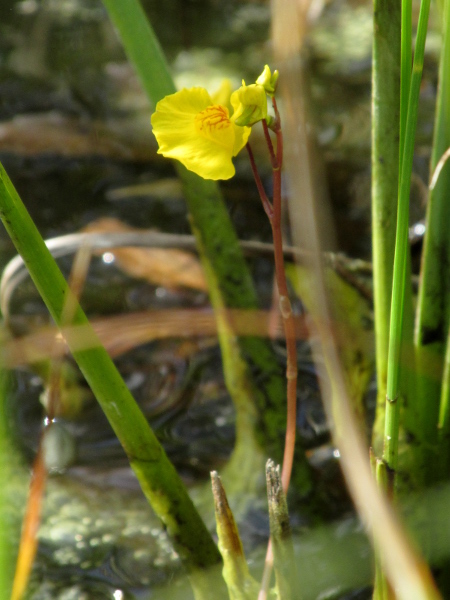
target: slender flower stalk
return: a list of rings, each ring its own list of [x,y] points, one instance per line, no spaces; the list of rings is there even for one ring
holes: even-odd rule
[[[288,290],[285,270],[281,224],[281,174],[283,158],[283,140],[280,117],[275,97],[271,96],[275,118],[271,126],[276,136],[276,149],[274,149],[266,120],[262,121],[265,137],[270,155],[273,172],[273,184],[272,203],[268,198],[259,175],[250,144],[247,142],[247,149],[253,174],[263,207],[271,225],[274,246],[275,274],[279,297],[279,304],[285,334],[287,355],[286,377],[287,381],[287,417],[284,454],[282,467],[281,480],[283,491],[287,494],[291,477],[295,449],[296,433],[297,389],[297,355],[295,325]],[[273,564],[273,554],[271,541],[269,542],[265,562],[265,567],[258,600],[264,600],[267,596]]]
[[[207,179],[228,179],[234,175],[233,157],[246,145],[253,173],[262,204],[271,225],[274,245],[275,274],[279,296],[280,312],[283,320],[287,351],[287,422],[281,480],[283,491],[287,493],[292,473],[296,436],[297,368],[296,336],[294,319],[290,302],[285,272],[281,226],[281,173],[283,158],[283,140],[280,116],[274,95],[278,78],[278,71],[272,73],[267,65],[254,84],[247,86],[244,81],[239,89],[231,94],[230,101],[233,111],[232,116],[223,102],[216,103],[203,88],[184,89],[160,100],[152,117],[153,130],[159,145],[159,154],[179,160],[188,169]],[[273,185],[272,202],[268,197],[263,186],[248,139],[252,127],[261,120],[273,170]],[[260,596],[266,597],[273,560],[270,542],[266,559],[266,567]],[[267,115],[267,95],[271,98],[274,116]],[[270,135],[269,127],[277,137],[275,150]]]
[[[288,290],[285,272],[281,226],[281,173],[283,154],[283,141],[280,118],[275,98],[271,98],[276,120],[272,126],[277,139],[276,150],[274,151],[267,125],[263,120],[263,128],[271,157],[273,172],[273,198],[271,203],[267,197],[256,166],[250,144],[247,142],[247,148],[253,173],[263,207],[268,217],[271,226],[274,246],[275,273],[279,296],[279,304],[285,333],[287,353],[287,366],[286,370],[287,386],[287,422],[284,454],[281,478],[284,492],[287,493],[292,471],[296,434],[296,405],[297,383],[297,356],[295,326]]]

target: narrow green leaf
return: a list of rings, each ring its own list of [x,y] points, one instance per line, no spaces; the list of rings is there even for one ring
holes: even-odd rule
[[[383,457],[390,469],[395,472],[397,468],[398,458],[400,357],[401,359],[403,324],[404,320],[405,294],[405,287],[411,283],[407,282],[407,275],[409,216],[409,199],[415,136],[417,121],[418,104],[423,65],[425,44],[430,4],[430,0],[422,0],[419,18],[415,51],[409,98],[405,133],[404,148],[400,179],[393,280],[388,356],[388,370],[386,396],[386,410],[385,437]]]
[[[203,580],[206,569],[220,564],[220,555],[209,533],[194,506],[183,484],[106,351],[101,345],[81,308],[74,297],[3,167],[0,164],[0,216],[17,250],[21,255],[35,284],[56,324],[61,327],[64,309],[69,296],[75,308],[72,325],[82,325],[89,346],[82,350],[77,350],[71,335],[66,336],[66,341],[74,357],[122,445],[145,494],[155,512],[165,524],[193,579]]]

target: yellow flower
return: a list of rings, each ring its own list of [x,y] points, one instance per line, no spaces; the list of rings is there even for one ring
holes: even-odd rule
[[[240,88],[232,94],[230,100],[234,110],[232,119],[237,125],[244,126],[250,126],[267,117],[267,101],[266,92],[264,86],[259,84],[253,84],[246,86],[244,79]]]
[[[228,108],[222,104],[215,104],[206,89],[195,87],[177,92],[162,99],[156,106],[156,110],[151,119],[154,134],[159,146],[158,152],[166,157],[177,159],[188,169],[206,179],[230,179],[235,173],[235,169],[231,160],[246,144],[251,131],[249,127],[238,126],[230,119]]]

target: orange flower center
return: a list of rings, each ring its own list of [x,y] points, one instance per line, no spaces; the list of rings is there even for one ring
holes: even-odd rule
[[[226,107],[219,105],[213,105],[198,113],[195,117],[195,122],[197,129],[207,137],[211,134],[211,130],[228,128],[231,124],[228,114],[228,110]]]

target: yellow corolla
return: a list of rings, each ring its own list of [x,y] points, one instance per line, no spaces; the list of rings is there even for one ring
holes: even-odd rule
[[[231,159],[245,146],[252,128],[237,126],[230,117],[228,109],[225,105],[214,102],[205,88],[196,87],[182,90],[166,97],[157,103],[156,110],[151,119],[154,134],[159,146],[158,153],[170,158],[177,159],[188,169],[206,179],[229,179],[236,173]]]

